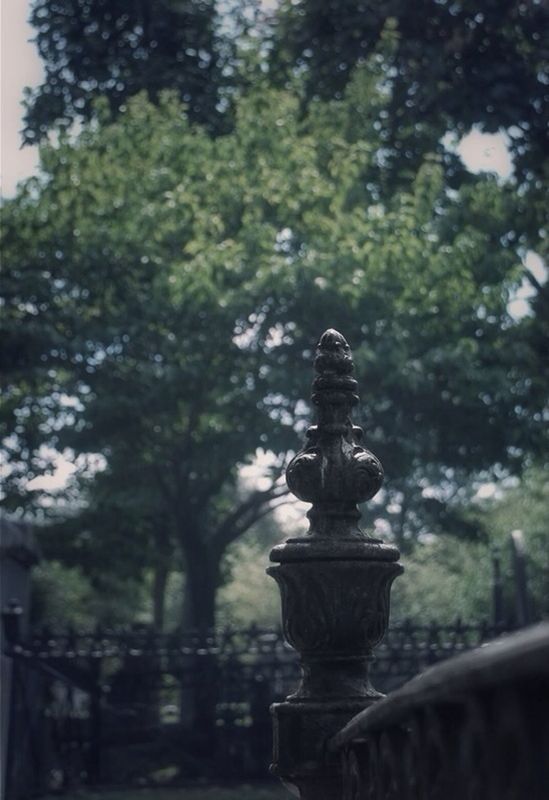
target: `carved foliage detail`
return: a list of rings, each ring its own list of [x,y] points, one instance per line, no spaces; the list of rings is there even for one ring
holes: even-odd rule
[[[388,623],[390,585],[401,569],[396,563],[353,561],[344,562],[328,561],[323,563],[295,563],[280,565],[271,572],[281,587],[284,627],[286,638],[305,658],[309,655],[350,656],[367,656],[384,635]]]

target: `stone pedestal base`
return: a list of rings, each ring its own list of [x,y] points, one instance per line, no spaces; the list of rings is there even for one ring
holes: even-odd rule
[[[286,702],[273,704],[270,709],[274,719],[273,734],[273,762],[271,772],[282,779],[289,790],[303,800],[340,800],[342,793],[342,770],[339,758],[328,752],[327,744],[331,737],[344,727],[350,719],[377,699],[360,699],[329,703],[303,702]]]

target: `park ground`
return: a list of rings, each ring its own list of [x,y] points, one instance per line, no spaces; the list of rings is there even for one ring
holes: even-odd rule
[[[243,784],[236,786],[224,786],[157,788],[115,790],[95,792],[85,791],[79,791],[69,795],[63,795],[65,800],[282,800],[287,799],[291,796],[280,786],[256,786],[248,784]],[[52,797],[45,800],[53,800]]]

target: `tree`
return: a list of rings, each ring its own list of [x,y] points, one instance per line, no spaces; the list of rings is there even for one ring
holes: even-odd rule
[[[78,630],[92,631],[98,626],[130,625],[135,622],[140,610],[146,611],[146,598],[144,594],[144,586],[133,576],[119,580],[111,572],[103,575],[103,585],[99,588],[83,574],[79,564],[77,567],[68,567],[54,559],[45,559],[33,570],[30,621],[34,629],[45,626],[55,631],[67,630],[72,627]]]
[[[517,251],[517,195],[488,175],[473,178],[457,192],[447,191],[437,157],[427,157],[415,179],[385,202],[379,201],[386,168],[377,156],[383,145],[376,122],[391,99],[381,85],[374,59],[356,74],[343,101],[313,102],[303,118],[298,95],[259,84],[238,102],[234,132],[214,139],[188,121],[178,100],[166,95],[157,106],[139,95],[114,120],[103,107],[81,132],[42,149],[42,176],[27,182],[5,208],[3,238],[6,278],[7,390],[2,411],[12,472],[6,483],[6,503],[13,509],[31,505],[33,494],[24,481],[46,468],[44,447],[103,454],[107,467],[93,483],[87,500],[106,542],[117,540],[111,510],[135,499],[138,516],[147,516],[146,536],[151,536],[160,510],[169,548],[175,544],[188,580],[184,622],[206,629],[215,622],[215,600],[225,549],[284,496],[275,475],[268,487],[235,503],[238,466],[250,461],[258,446],[272,449],[281,463],[311,413],[307,403],[314,343],[325,327],[341,327],[354,348],[362,390],[362,419],[369,443],[386,467],[388,488],[382,498],[388,518],[394,519],[394,508],[420,507],[426,489],[455,487],[478,470],[518,470],[529,454],[547,449],[547,433],[541,421],[545,400],[532,388],[530,359],[523,323],[509,316],[506,302],[521,273]],[[415,534],[414,528],[392,522],[392,533],[402,543]],[[111,492],[113,500],[106,519],[101,497]]]
[[[96,599],[95,605],[99,608],[101,597],[109,597],[110,608],[117,609],[118,616],[127,617],[139,610],[134,603],[133,609],[127,609],[130,596],[123,586],[137,584],[149,594],[152,622],[156,630],[161,631],[164,626],[166,585],[173,565],[175,547],[169,515],[158,492],[142,475],[142,467],[128,459],[122,465],[116,462],[116,452],[111,451],[108,467],[86,475],[79,472],[62,491],[62,496],[70,494],[77,502],[59,507],[59,500],[55,495],[51,498],[52,508],[48,511],[47,522],[40,531],[41,548],[45,559],[60,563],[70,570],[79,570]],[[105,614],[101,614],[101,621],[105,622]]]
[[[173,89],[187,106],[189,117],[216,129],[220,124],[220,93],[225,83],[223,68],[231,50],[230,39],[220,32],[215,3],[209,0],[119,0],[115,3],[104,0],[34,0],[30,22],[36,30],[36,44],[45,66],[45,80],[37,89],[28,92],[24,134],[27,143],[36,143],[52,128],[61,124],[68,126],[75,120],[87,120],[92,116],[93,100],[99,96],[107,97],[112,112],[118,112],[132,96],[145,89],[154,103],[163,89]]]
[[[385,156],[397,170],[415,170],[426,152],[434,149],[448,130],[463,136],[474,124],[486,131],[508,130],[518,178],[531,184],[547,179],[547,155],[546,140],[548,99],[546,73],[548,53],[543,34],[549,23],[547,6],[541,2],[517,3],[512,0],[485,0],[481,2],[436,0],[376,2],[365,0],[283,0],[274,23],[272,67],[277,80],[285,80],[297,69],[306,76],[308,97],[341,97],[355,66],[375,54],[384,64],[383,79],[392,91],[383,122]]]

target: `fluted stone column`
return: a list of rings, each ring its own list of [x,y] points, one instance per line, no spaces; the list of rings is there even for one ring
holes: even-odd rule
[[[374,647],[380,642],[388,626],[390,587],[395,577],[402,572],[398,550],[363,532],[359,527],[360,513],[356,505],[373,497],[382,485],[383,471],[379,460],[362,445],[363,430],[351,423],[351,410],[359,402],[351,352],[345,338],[335,330],[327,330],[321,338],[316,353],[312,400],[317,410],[317,423],[308,429],[306,446],[289,464],[286,475],[288,486],[293,495],[313,505],[307,514],[311,526],[306,536],[291,538],[271,551],[270,560],[276,564],[266,571],[277,581],[281,592],[283,626],[286,639],[301,654],[302,680],[295,693],[271,709],[274,717],[274,761],[272,769],[296,795],[309,800],[333,800],[341,798],[341,774],[339,762],[327,753],[326,742],[356,714],[381,696],[369,682],[368,665]]]

